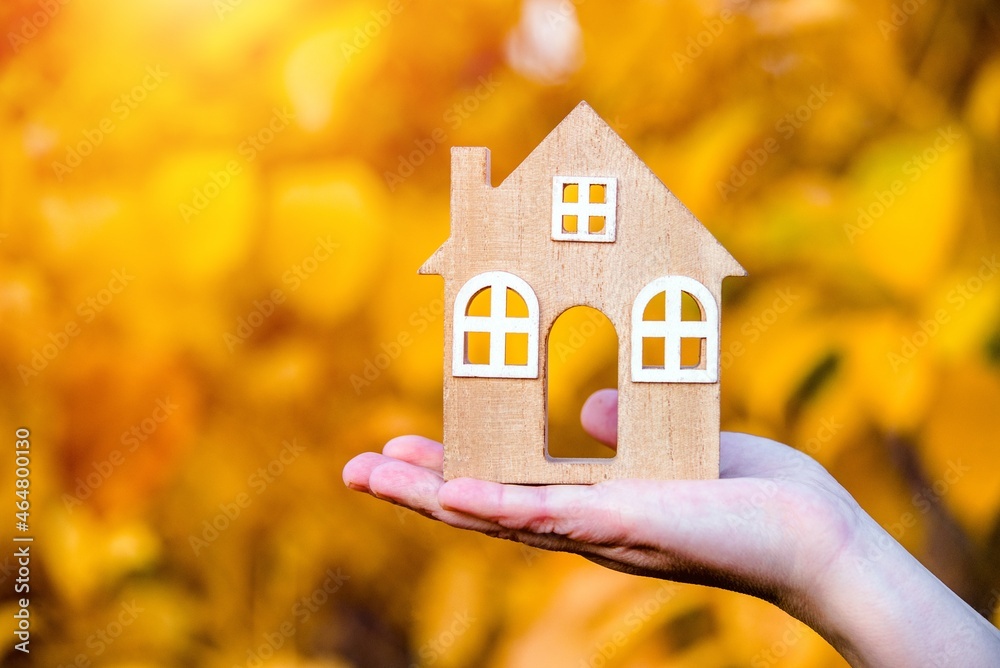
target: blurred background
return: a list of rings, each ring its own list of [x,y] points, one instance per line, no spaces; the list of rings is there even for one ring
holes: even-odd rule
[[[726,283],[722,347],[723,427],[772,437],[807,451],[823,463],[896,538],[995,624],[1000,593],[1000,188],[1000,6],[987,0],[570,1],[468,2],[261,0],[6,0],[0,10],[0,423],[6,444],[0,482],[4,504],[14,503],[13,431],[31,429],[31,659],[10,649],[14,622],[13,517],[0,525],[0,636],[9,666],[442,666],[846,666],[818,636],[773,607],[745,596],[618,575],[573,556],[549,554],[449,529],[343,488],[340,470],[350,457],[405,432],[441,437],[442,279],[416,276],[416,268],[448,235],[449,146],[489,146],[498,184],[581,99],[587,99],[750,272]],[[552,451],[598,453],[575,424],[589,391],[615,384],[615,334],[607,322],[582,309],[553,336]]]

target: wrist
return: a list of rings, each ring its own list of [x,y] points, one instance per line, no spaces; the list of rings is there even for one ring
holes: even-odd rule
[[[787,611],[814,627],[854,666],[923,666],[990,665],[1000,654],[1000,633],[923,566],[870,517],[864,514],[854,538],[835,554],[810,589],[793,598]]]

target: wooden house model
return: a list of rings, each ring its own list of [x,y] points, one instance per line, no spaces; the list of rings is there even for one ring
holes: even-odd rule
[[[619,478],[704,479],[719,477],[719,369],[721,288],[724,277],[745,275],[745,270],[587,103],[581,102],[500,185],[492,187],[488,148],[453,147],[450,238],[420,267],[420,273],[443,275],[445,292],[444,435],[446,479],[469,476],[508,483],[588,483]],[[566,310],[579,305],[591,306],[607,316],[618,335],[619,406],[617,455],[609,459],[558,459],[547,455],[547,338],[555,322]]]

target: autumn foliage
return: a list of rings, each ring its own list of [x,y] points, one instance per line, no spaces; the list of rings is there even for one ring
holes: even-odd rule
[[[969,602],[998,623],[1000,525],[1000,8],[986,1],[896,0],[473,1],[9,0],[0,9],[0,430],[9,447],[0,474],[0,546],[14,535],[14,431],[24,425],[32,431],[32,655],[11,651],[16,599],[7,546],[0,553],[0,625],[4,666],[160,666],[842,666],[844,662],[810,630],[764,602],[730,593],[623,576],[581,560],[458,532],[343,489],[339,472],[347,459],[404,432],[441,436],[442,283],[415,270],[448,235],[449,146],[489,146],[497,183],[580,101],[585,98],[750,272],[724,286],[722,349],[723,427],[772,437],[807,451],[831,470],[879,522]],[[601,454],[575,423],[585,395],[615,382],[613,327],[584,310],[562,321],[554,340],[550,418],[554,451]]]

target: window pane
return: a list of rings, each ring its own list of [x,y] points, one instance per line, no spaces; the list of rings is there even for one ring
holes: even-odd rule
[[[505,364],[510,365],[525,366],[528,362],[528,333],[506,333]]]
[[[606,186],[602,184],[591,184],[589,188],[589,203],[606,203]]]
[[[513,289],[507,287],[506,292],[506,315],[509,317],[525,318],[529,316],[527,304],[521,295]]]
[[[645,308],[643,314],[643,320],[648,321],[665,321],[665,292],[659,292],[650,299]]]
[[[704,321],[705,319],[701,306],[696,298],[686,291],[681,291],[681,321]]]
[[[471,316],[491,316],[491,295],[492,289],[488,287],[476,293],[469,302],[468,306],[466,310],[466,315]]]
[[[465,336],[465,362],[469,364],[479,364],[488,365],[490,362],[490,334],[487,332],[468,332]]]
[[[706,340],[703,338],[680,338],[681,354],[681,368],[704,368],[703,364],[705,359],[704,350]]]
[[[562,201],[566,203],[577,203],[579,200],[579,185],[575,183],[568,183],[563,185],[563,194]]]
[[[648,338],[644,337],[642,340],[642,359],[644,368],[664,368],[665,364],[665,339],[662,337],[652,337]]]
[[[617,182],[614,177],[566,176],[557,175],[553,177],[553,200],[551,224],[552,238],[557,241],[602,242],[609,243],[615,241],[616,223]]]
[[[530,285],[516,275],[500,271],[490,271],[474,276],[460,289],[455,302],[455,317],[452,324],[453,335],[451,345],[452,374],[457,377],[523,378],[537,378],[539,369],[539,314],[537,298]]]
[[[718,381],[718,313],[715,298],[707,288],[695,279],[678,275],[658,277],[642,289],[633,304],[631,366],[633,381],[657,383],[687,382],[696,383],[714,383]]]

